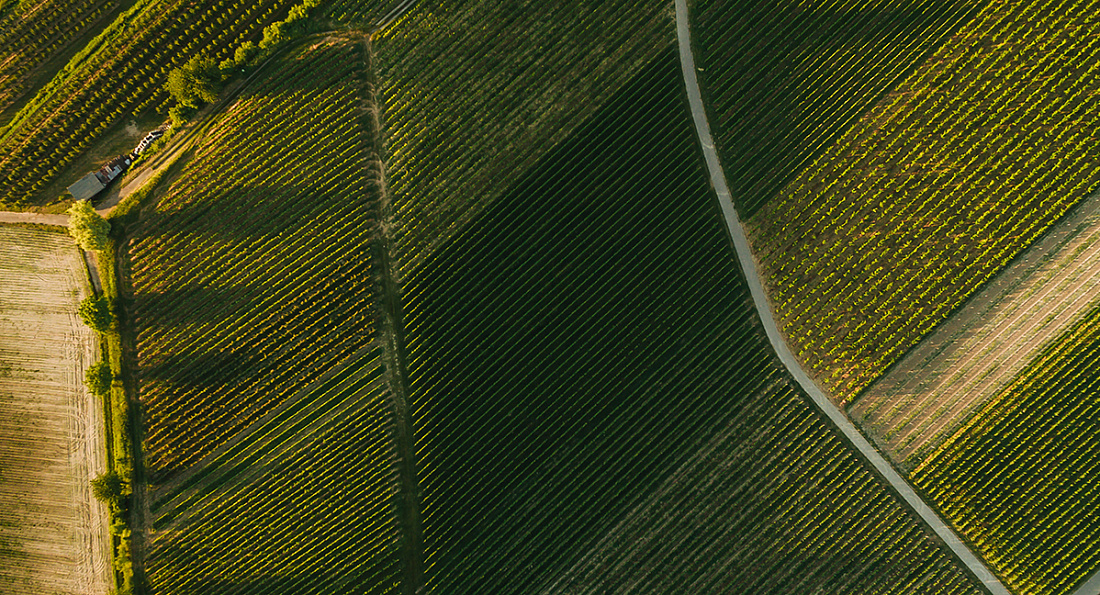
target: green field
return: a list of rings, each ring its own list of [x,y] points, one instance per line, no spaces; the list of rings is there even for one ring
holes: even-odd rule
[[[778,0],[696,0],[692,12],[696,61],[702,68],[698,77],[706,95],[711,124],[731,192],[738,209],[748,218],[778,194],[782,187],[818,157],[886,93],[975,14],[987,0],[863,0],[859,2]]]
[[[262,2],[244,2],[240,0],[138,0],[60,70],[0,132],[0,204],[31,206],[49,203],[63,193],[66,185],[82,177],[86,171],[70,171],[65,168],[129,116],[157,109],[166,114],[168,97],[165,85],[170,71],[198,53],[220,60],[231,57],[240,42],[257,39],[265,25],[285,17],[295,0],[266,0]],[[51,185],[64,172],[67,178]],[[48,188],[56,192],[49,196],[43,194]]]
[[[393,230],[398,274],[402,279],[508,188],[506,183],[534,165],[551,147],[564,139],[655,55],[672,44],[673,29],[668,5],[637,0],[570,0],[566,2],[525,3],[482,0],[451,1],[418,7],[393,26],[377,34],[377,67],[384,112],[387,173],[397,227]]]
[[[773,197],[749,218],[750,233],[763,273],[770,281],[776,313],[796,352],[839,402],[847,403],[1020,252],[1100,183],[1096,151],[1097,95],[1100,91],[1100,14],[1087,2],[1005,2],[991,3]]]
[[[1065,595],[1100,566],[1100,485],[1096,482],[1100,467],[1100,310],[1096,310],[1050,346],[965,426],[912,473],[915,484],[928,492],[954,523],[1005,576],[1010,586],[1022,594]]]
[[[267,67],[265,79],[252,85],[217,122],[182,170],[132,231],[129,251],[141,399],[145,416],[145,456],[151,478],[149,523],[155,531],[144,566],[154,593],[266,592],[323,593],[386,592],[397,582],[397,531],[391,496],[395,489],[393,415],[377,331],[380,174],[365,43],[357,38],[329,38],[294,51]]]
[[[115,375],[108,404],[71,411],[92,336],[72,313],[81,258],[61,233],[0,226],[0,591],[100,595],[107,591],[109,535],[89,551],[91,526],[65,526],[62,514],[87,499],[94,450],[67,476],[62,442],[94,426],[116,467],[133,473],[133,506],[114,505],[119,595],[498,595],[519,594],[980,595],[988,592],[795,383],[768,342],[703,156],[679,64],[675,3],[634,0],[439,0],[331,0],[315,7],[290,0],[0,0],[0,206],[55,212],[63,187],[165,119],[168,73],[198,55],[220,60],[220,94],[119,184],[109,247],[95,259],[119,321],[100,339]],[[1100,13],[1086,0],[691,0],[698,78],[722,165],[781,330],[808,371],[843,408],[1100,183],[1096,149],[1100,61]],[[942,427],[942,439],[912,458],[914,486],[1016,595],[1067,595],[1100,566],[1098,470],[1100,309],[1078,324],[1066,320],[1037,360],[1000,374],[1012,383]],[[291,14],[297,21],[254,59],[230,60],[238,47]],[[57,220],[20,212],[6,221]]]
[[[0,8],[0,114],[6,114],[10,106],[22,95],[28,92],[40,76],[37,69],[85,32],[90,31],[121,3],[117,0],[12,0]],[[7,125],[7,117],[1,117],[0,126]]]
[[[428,590],[444,593],[602,592],[680,592],[684,584],[701,593],[975,593],[979,592],[786,380],[764,341],[697,151],[675,55],[667,50],[600,110],[410,276],[405,287],[409,361],[424,501],[425,561]],[[664,530],[648,539],[622,537],[647,519],[646,506],[658,507]],[[665,539],[676,539],[675,552],[657,551]],[[614,566],[622,558],[646,561],[642,564]]]

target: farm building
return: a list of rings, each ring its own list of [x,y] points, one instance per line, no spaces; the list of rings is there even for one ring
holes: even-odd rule
[[[85,200],[89,199],[103,189],[106,185],[100,181],[96,175],[96,171],[87,174],[79,180],[68,187],[69,193],[77,200]]]
[[[76,200],[86,200],[91,198],[127,169],[132,164],[132,157],[128,155],[120,155],[109,162],[97,171],[89,173],[67,188],[70,193]]]

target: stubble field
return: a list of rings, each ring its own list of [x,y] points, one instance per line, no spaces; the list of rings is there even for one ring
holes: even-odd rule
[[[0,367],[0,594],[101,595],[108,590],[111,579],[106,511],[91,497],[89,480],[103,470],[105,463],[101,403],[88,394],[82,383],[85,369],[97,354],[95,334],[81,323],[76,314],[79,300],[86,294],[86,275],[82,258],[69,237],[53,231],[0,226]]]

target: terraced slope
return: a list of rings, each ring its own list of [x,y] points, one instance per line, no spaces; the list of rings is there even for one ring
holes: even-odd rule
[[[421,4],[377,37],[378,75],[384,111],[387,175],[394,206],[397,273],[403,280],[433,252],[507,189],[506,181],[529,169],[553,146],[563,140],[655,55],[671,45],[674,38],[670,5],[640,0],[571,0],[535,3],[468,0]]]
[[[145,563],[154,593],[390,593],[399,584],[399,539],[394,499],[396,484],[393,403],[378,330],[380,169],[365,42],[331,37],[310,43],[269,66],[267,78],[249,88],[210,131],[184,169],[132,235],[131,259],[140,385],[146,420],[145,454],[156,483],[150,490],[151,547]]]
[[[101,595],[114,585],[109,559],[111,550],[106,508],[92,498],[89,481],[106,468],[102,405],[83,386],[84,371],[96,358],[96,336],[77,317],[78,302],[87,295],[87,276],[83,259],[68,236],[60,232],[0,226],[0,449],[0,594]]]
[[[810,406],[791,388],[763,338],[697,150],[675,54],[667,50],[588,121],[414,271],[405,285],[405,314],[424,507],[427,587],[442,593],[616,592],[771,593],[979,593],[975,587]]]
[[[1094,310],[1049,347],[979,411],[977,415],[911,474],[915,483],[925,490],[963,533],[1004,576],[1007,583],[1018,592],[1041,595],[1065,595],[1100,567],[1100,487],[1095,480],[1100,472],[1100,328],[1100,309]]]
[[[1100,184],[1100,164],[1095,153],[1100,60],[1100,16],[1092,2],[1072,0],[1032,2],[1000,0],[988,6],[747,221],[761,268],[770,280],[775,309],[795,350],[840,403],[847,403],[1004,266]]]

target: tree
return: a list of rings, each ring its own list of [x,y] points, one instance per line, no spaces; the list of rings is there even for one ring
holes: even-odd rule
[[[110,302],[105,296],[93,296],[86,297],[81,303],[78,312],[81,319],[86,325],[99,333],[104,333],[109,330],[114,321],[114,315],[111,309]]]
[[[70,234],[82,249],[96,251],[106,249],[109,243],[110,222],[95,212],[90,202],[86,200],[81,200],[73,204],[67,211],[70,217],[68,228]]]
[[[200,56],[194,56],[184,66],[172,70],[169,74],[167,85],[167,90],[179,105],[193,108],[197,108],[200,103],[208,103],[216,100],[221,90],[222,84],[222,75],[218,63],[213,59]]]
[[[109,391],[113,377],[108,363],[101,360],[91,365],[86,371],[85,380],[85,384],[89,391],[93,394],[100,397],[105,397]]]
[[[108,471],[98,476],[91,481],[93,496],[98,500],[102,502],[108,503],[116,501],[122,497],[123,491],[122,481],[119,475],[113,471]]]
[[[253,65],[255,60],[260,54],[260,48],[252,41],[246,41],[237,48],[234,54],[234,61],[238,67],[244,67]]]

